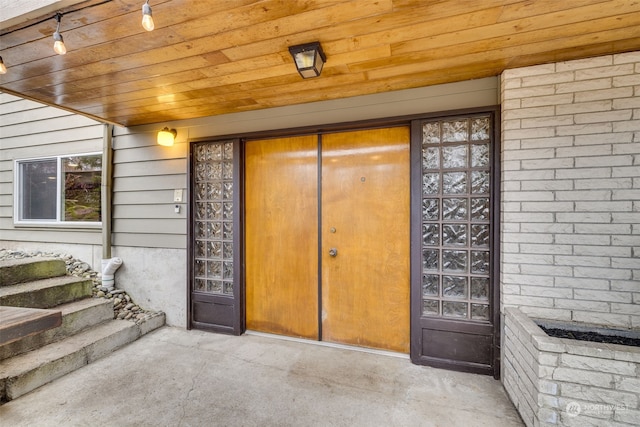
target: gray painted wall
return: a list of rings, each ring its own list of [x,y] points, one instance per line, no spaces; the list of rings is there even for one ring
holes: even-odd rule
[[[95,152],[102,152],[104,125],[91,119],[0,92],[0,246],[2,241],[25,242],[41,242],[92,245],[101,245],[101,228],[97,226],[74,226],[65,225],[41,227],[35,226],[14,225],[13,212],[15,160],[61,155]]]

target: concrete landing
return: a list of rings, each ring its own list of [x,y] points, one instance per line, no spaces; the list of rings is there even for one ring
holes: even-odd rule
[[[523,426],[522,422],[499,382],[487,376],[460,373],[413,365],[408,359],[252,335],[236,337],[164,327],[87,366],[0,407],[1,425],[20,426],[298,426]]]

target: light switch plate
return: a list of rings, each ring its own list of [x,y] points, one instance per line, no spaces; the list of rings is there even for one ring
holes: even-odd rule
[[[181,189],[175,189],[174,192],[174,200],[172,201],[179,203],[183,201],[183,190]]]

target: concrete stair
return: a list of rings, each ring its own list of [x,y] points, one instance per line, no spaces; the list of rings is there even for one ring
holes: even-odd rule
[[[113,304],[111,300],[91,297],[93,284],[90,280],[67,276],[64,261],[58,259],[30,258],[14,261],[0,261],[0,306],[6,306],[48,309],[61,312],[62,320],[58,327],[33,331],[34,325],[26,325],[29,332],[19,339],[0,345],[0,403],[11,400],[98,359],[135,340],[146,333],[164,325],[164,313],[158,313],[142,321],[134,322],[114,319]],[[36,280],[28,281],[26,273],[21,268],[36,272]],[[46,272],[54,277],[44,277]]]
[[[93,285],[91,279],[84,279],[71,276],[61,276],[51,278],[43,279],[7,286],[0,287],[0,305],[4,306],[38,308],[49,308],[83,298],[91,297]]]
[[[62,276],[66,275],[66,268],[65,263],[58,259],[52,258],[40,258],[35,263],[33,258],[22,258],[3,262],[0,272],[0,286],[7,286],[19,283],[41,279]]]

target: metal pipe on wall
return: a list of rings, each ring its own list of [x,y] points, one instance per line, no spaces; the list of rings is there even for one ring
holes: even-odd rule
[[[103,158],[102,173],[101,196],[101,210],[102,232],[102,259],[111,259],[111,237],[112,225],[111,221],[112,215],[112,190],[113,168],[113,151],[112,147],[113,135],[113,125],[105,123],[103,137]]]
[[[112,143],[113,141],[113,125],[109,124],[105,124],[103,138],[103,161],[102,174],[101,197],[102,243],[102,289],[108,291],[113,290],[115,286],[115,272],[122,264],[122,259],[115,257],[111,258],[112,204],[113,155]]]

